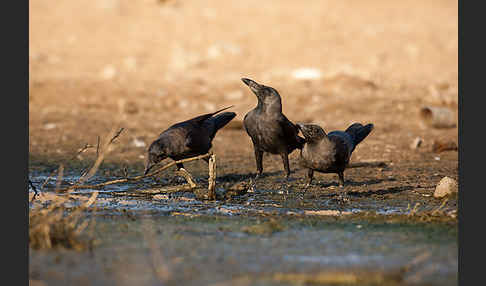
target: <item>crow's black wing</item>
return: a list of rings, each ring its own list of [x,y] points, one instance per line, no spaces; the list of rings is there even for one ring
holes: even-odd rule
[[[187,121],[188,122],[194,123],[197,124],[202,124],[202,123],[216,114],[220,112],[230,108],[234,106],[233,105],[219,110],[215,112],[202,115],[198,116]]]
[[[305,144],[305,139],[299,136],[298,135],[299,131],[298,127],[289,120],[287,119],[285,115],[282,114],[278,121],[281,128],[283,132],[283,136],[288,144],[291,150],[292,150],[296,148],[302,149],[304,142]]]

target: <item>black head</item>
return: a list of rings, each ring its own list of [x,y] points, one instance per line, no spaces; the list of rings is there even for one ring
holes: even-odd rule
[[[297,123],[297,126],[301,131],[306,140],[306,141],[310,142],[317,141],[327,136],[324,130],[319,126],[315,124],[307,124]]]
[[[257,97],[259,102],[266,106],[274,106],[280,109],[281,111],[281,98],[277,90],[271,87],[260,84],[259,84],[251,79],[245,78],[240,79],[244,82]]]
[[[148,155],[146,161],[144,175],[148,174],[151,168],[161,161],[167,158],[168,157],[163,150],[162,142],[159,141],[159,140],[155,140],[150,146],[147,153]]]

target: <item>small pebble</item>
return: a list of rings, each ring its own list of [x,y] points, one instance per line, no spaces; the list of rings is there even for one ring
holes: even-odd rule
[[[134,138],[133,141],[132,140],[134,146],[137,147],[145,147],[146,145],[146,143],[144,141],[137,138]]]
[[[53,123],[48,123],[44,125],[44,129],[46,130],[50,130],[56,128],[57,126],[57,124]]]
[[[420,147],[422,143],[423,140],[419,137],[415,138],[410,147],[412,148],[410,149],[416,149]]]
[[[458,192],[458,185],[457,181],[449,177],[445,177],[440,180],[440,181],[436,187],[436,188],[434,192],[434,197],[439,198]]]

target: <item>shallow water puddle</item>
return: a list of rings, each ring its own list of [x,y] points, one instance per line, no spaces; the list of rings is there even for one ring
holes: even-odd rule
[[[154,252],[158,255],[157,261],[169,269],[173,280],[188,285],[209,285],[224,281],[232,285],[235,278],[250,279],[248,285],[305,285],[305,281],[318,281],[353,277],[361,285],[391,285],[396,282],[395,278],[388,278],[390,274],[399,273],[400,281],[430,285],[453,285],[457,276],[457,227],[448,225],[423,224],[419,225],[403,220],[396,224],[382,221],[372,221],[360,214],[372,213],[381,217],[406,216],[410,213],[410,203],[406,201],[393,201],[364,197],[352,197],[342,203],[335,191],[303,195],[296,188],[281,195],[276,190],[260,188],[230,199],[213,201],[199,200],[192,192],[160,193],[152,181],[147,183],[111,185],[101,190],[85,189],[69,192],[70,196],[89,198],[95,191],[99,194],[91,208],[96,208],[96,239],[100,242],[91,258],[78,254],[69,255],[60,262],[52,263],[54,252],[43,253],[31,251],[30,267],[41,280],[70,283],[74,277],[89,277],[95,281],[105,281],[107,285],[157,285],[157,275],[154,271]],[[67,194],[55,193],[56,181],[52,179],[38,195],[39,201],[46,202]],[[380,272],[379,283],[367,284],[363,277],[374,277],[376,271]],[[64,176],[64,186],[77,180],[77,176]],[[33,177],[35,185],[41,185],[48,176]],[[137,194],[136,190],[144,190],[151,185],[152,194]],[[82,200],[70,200],[67,206],[72,208]],[[95,177],[90,182],[101,182],[103,178]],[[360,270],[365,274],[355,274],[354,270]],[[327,273],[337,269],[338,274]],[[425,255],[419,262],[412,262]],[[55,277],[49,275],[58,272]]]
[[[190,192],[163,193],[157,193],[157,189],[151,189],[154,194],[146,194],[142,192],[138,195],[136,190],[144,190],[144,185],[140,183],[126,183],[122,184],[109,185],[97,190],[91,189],[78,189],[69,192],[69,195],[82,195],[87,196],[95,192],[100,193],[94,206],[105,211],[117,211],[121,210],[161,212],[165,213],[169,212],[190,213],[196,215],[208,215],[215,214],[231,216],[240,215],[248,215],[273,214],[278,213],[288,215],[335,216],[340,216],[372,211],[379,215],[392,215],[407,214],[410,210],[404,207],[391,207],[367,204],[365,209],[349,206],[341,206],[336,208],[327,198],[318,205],[311,208],[313,209],[294,207],[304,201],[303,197],[299,197],[293,194],[280,194],[276,191],[259,189],[253,190],[240,198],[236,204],[230,201],[205,201],[197,200],[194,194]],[[68,187],[78,180],[79,176],[67,174],[63,177],[62,183],[58,186],[56,180],[48,175],[38,175],[31,180],[37,185],[43,185],[43,189],[40,193],[44,196],[44,200],[48,200],[48,194],[64,195],[67,193],[55,193],[56,187]],[[103,178],[96,176],[88,181],[92,184],[103,182]],[[33,194],[32,188],[28,193]]]

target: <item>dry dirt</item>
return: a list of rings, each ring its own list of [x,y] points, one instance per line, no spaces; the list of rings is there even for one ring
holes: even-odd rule
[[[458,128],[433,128],[424,124],[418,115],[422,106],[439,106],[451,109],[458,120],[458,1],[389,1],[383,0],[349,1],[210,1],[148,0],[142,1],[114,0],[58,1],[54,4],[47,1],[30,0],[29,7],[29,174],[35,182],[35,174],[47,174],[63,163],[65,169],[77,172],[93,163],[97,148],[90,148],[76,157],[75,153],[87,144],[94,146],[114,128],[125,128],[98,173],[107,177],[120,175],[125,166],[131,175],[142,173],[146,148],[164,129],[174,123],[230,105],[237,116],[230,125],[219,131],[213,143],[213,150],[217,157],[219,182],[234,183],[248,180],[256,171],[251,141],[240,125],[244,115],[256,105],[256,98],[239,78],[247,77],[275,88],[281,93],[284,114],[294,122],[315,122],[328,131],[345,128],[353,122],[374,123],[376,128],[354,151],[352,162],[385,161],[388,167],[348,169],[345,173],[353,207],[364,209],[389,205],[403,207],[418,202],[431,208],[439,206],[442,201],[432,197],[435,186],[445,175],[458,180],[458,155],[456,150],[433,152],[434,141],[458,143]],[[305,203],[289,206],[295,209],[316,209],[325,208],[318,196],[333,197],[337,192],[337,174],[316,174],[316,181]],[[279,156],[264,156],[264,172],[270,174],[261,181],[262,190],[270,190],[273,198],[283,179],[283,167]],[[291,154],[292,190],[301,191],[305,171],[298,164],[298,151]],[[197,177],[207,178],[206,164],[197,161],[186,166]],[[300,78],[296,74],[301,68],[319,72],[316,77]],[[419,148],[413,150],[410,146],[417,136],[424,140]],[[457,199],[451,199],[447,207],[455,207]]]

